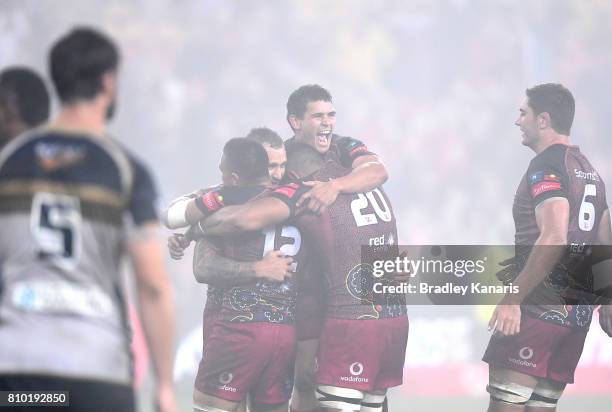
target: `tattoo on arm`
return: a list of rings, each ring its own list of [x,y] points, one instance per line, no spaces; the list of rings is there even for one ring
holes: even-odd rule
[[[220,250],[210,239],[205,238],[198,240],[195,248],[193,266],[194,275],[198,282],[220,287],[232,287],[245,284],[252,283],[258,280],[257,276],[253,268],[253,262],[242,262],[227,258],[221,255]]]

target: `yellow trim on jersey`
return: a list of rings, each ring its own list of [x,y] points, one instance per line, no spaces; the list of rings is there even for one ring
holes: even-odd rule
[[[15,179],[8,182],[0,183],[0,195],[32,195],[39,192],[44,192],[71,195],[79,197],[82,200],[117,208],[124,208],[126,205],[126,199],[122,196],[111,190],[102,187],[89,184],[67,184],[57,183],[46,180],[19,179]]]

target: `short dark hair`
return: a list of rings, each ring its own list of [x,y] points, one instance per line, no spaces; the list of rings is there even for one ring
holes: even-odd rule
[[[287,146],[287,159],[286,169],[287,175],[291,172],[300,178],[308,176],[317,171],[322,167],[325,161],[323,156],[314,148],[307,144],[294,142]]]
[[[302,86],[293,92],[289,97],[287,104],[287,118],[292,115],[296,116],[298,119],[303,117],[309,102],[320,101],[332,102],[332,97],[329,91],[322,87],[316,84]]]
[[[58,95],[62,103],[69,103],[78,100],[89,100],[96,96],[102,89],[102,79],[104,74],[117,71],[119,63],[119,53],[117,48],[111,40],[103,34],[91,28],[83,27],[77,27],[61,38],[52,47],[49,57],[50,72],[52,80]]]
[[[549,83],[546,84],[540,84],[526,90],[526,94],[528,98],[528,104],[531,108],[536,116],[544,112],[549,113],[551,120],[551,127],[558,133],[569,136],[575,113],[575,103],[574,98],[571,92],[561,84]]]
[[[248,134],[247,133],[246,139],[251,140],[257,142],[262,145],[265,144],[271,145],[270,146],[275,149],[282,148],[284,143],[282,139],[276,132],[269,128],[266,127],[252,128]]]
[[[6,69],[0,72],[0,99],[14,106],[21,120],[29,127],[34,127],[46,122],[48,120],[50,111],[50,97],[44,82],[42,78],[34,71],[25,67],[15,66]]]
[[[253,182],[269,177],[268,166],[268,158],[267,153],[261,144],[245,138],[232,138],[224,145],[223,152],[226,164],[230,171],[236,173],[244,182]]]

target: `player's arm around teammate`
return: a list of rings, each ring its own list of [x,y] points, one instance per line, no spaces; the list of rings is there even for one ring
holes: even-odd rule
[[[264,279],[281,282],[292,275],[291,269],[292,257],[283,257],[280,251],[271,251],[261,260],[253,262],[245,261],[238,261],[222,256],[221,251],[209,238],[203,238],[197,242],[194,253],[193,270],[195,278],[199,282],[221,287],[231,287]]]
[[[352,162],[352,171],[345,176],[341,177],[325,182],[305,182],[313,188],[302,196],[297,205],[307,204],[309,209],[316,213],[321,212],[335,201],[337,197],[340,193],[357,193],[369,191],[385,183],[388,178],[388,174],[386,168],[377,155],[371,154],[358,157]]]

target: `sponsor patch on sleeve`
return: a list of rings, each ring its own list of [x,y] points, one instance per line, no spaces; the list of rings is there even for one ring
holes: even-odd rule
[[[299,186],[295,183],[291,183],[280,187],[274,190],[274,193],[286,196],[288,198],[292,198],[295,194]]]
[[[535,198],[543,193],[551,191],[557,191],[561,190],[561,183],[558,181],[548,181],[544,180],[532,185],[531,190],[532,197]]]
[[[530,180],[530,185],[534,185],[536,183],[540,182],[544,180],[544,172],[542,172],[540,171],[530,176],[529,182]]]
[[[354,157],[356,154],[364,152],[369,152],[366,146],[365,145],[361,145],[351,149],[350,153],[350,157]]]

